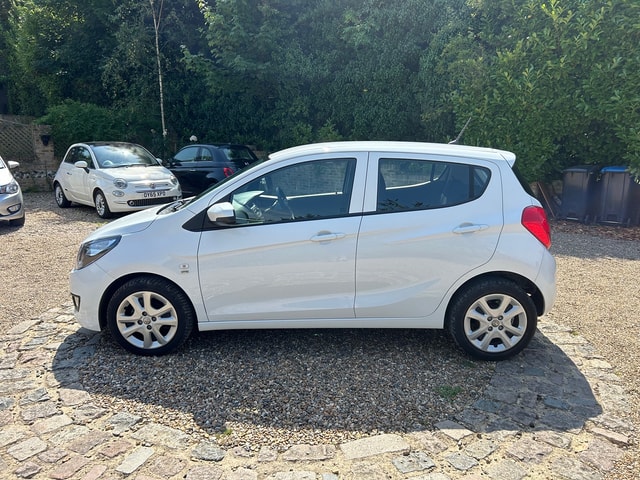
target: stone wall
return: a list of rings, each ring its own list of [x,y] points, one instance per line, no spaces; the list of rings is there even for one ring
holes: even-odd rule
[[[0,155],[6,161],[11,160],[19,162],[20,166],[12,172],[24,191],[44,191],[51,190],[52,180],[59,163],[55,160],[50,125],[38,125],[34,123],[34,118],[22,116],[0,115]]]

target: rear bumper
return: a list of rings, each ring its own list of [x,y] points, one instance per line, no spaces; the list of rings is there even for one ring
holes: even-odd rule
[[[539,272],[536,278],[535,282],[544,299],[544,308],[543,315],[549,312],[555,303],[557,293],[556,280],[556,262],[554,257],[550,253],[546,252],[543,256]]]

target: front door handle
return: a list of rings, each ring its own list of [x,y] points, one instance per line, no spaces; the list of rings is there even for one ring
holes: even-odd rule
[[[310,238],[312,239],[309,239],[314,242],[324,242],[331,241],[343,238],[347,235],[343,233],[326,232],[322,232]]]

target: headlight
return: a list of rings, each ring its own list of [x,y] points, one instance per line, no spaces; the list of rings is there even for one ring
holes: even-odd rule
[[[117,178],[113,180],[113,182],[114,186],[119,189],[126,189],[128,184],[126,180],[119,178]]]
[[[173,185],[178,185],[178,181],[176,177],[171,175],[170,180]]]
[[[18,192],[19,190],[19,186],[16,181],[12,181],[11,183],[1,186],[0,187],[0,194],[14,194]]]
[[[87,266],[101,258],[111,250],[119,243],[121,236],[114,236],[94,240],[89,242],[83,243],[80,248],[77,258],[76,269],[81,269]]]

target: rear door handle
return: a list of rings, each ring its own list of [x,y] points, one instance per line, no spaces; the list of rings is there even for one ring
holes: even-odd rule
[[[489,225],[478,224],[464,223],[453,229],[453,233],[460,234],[472,233],[488,229]]]

